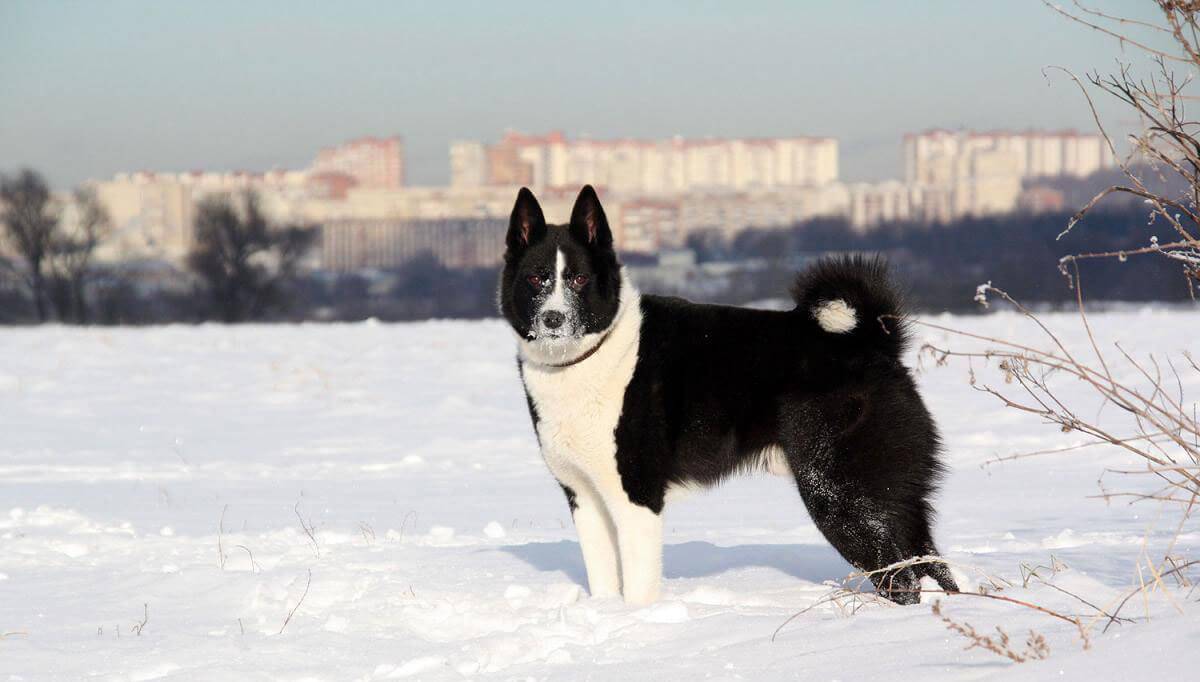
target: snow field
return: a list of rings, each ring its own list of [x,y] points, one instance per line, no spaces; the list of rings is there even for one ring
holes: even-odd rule
[[[943,597],[944,612],[985,632],[1001,624],[1019,644],[1032,627],[1051,643],[1049,660],[1021,665],[965,645],[923,606],[905,607],[823,601],[851,569],[814,530],[790,481],[773,477],[746,478],[667,508],[664,599],[646,609],[588,597],[579,550],[563,496],[540,460],[515,371],[513,339],[502,322],[111,329],[31,328],[0,332],[0,680],[303,679],[525,680],[831,679],[1133,678],[1187,679],[1200,661],[1200,622],[1186,589],[1130,604],[1122,614],[1153,620],[1091,632],[1091,649],[1084,652],[1075,626],[1018,607],[966,597]],[[1102,468],[1131,464],[1122,452],[1101,448],[984,465],[996,456],[1080,444],[1082,439],[1005,408],[969,386],[964,362],[938,368],[926,357],[918,381],[943,430],[951,469],[938,502],[937,542],[968,585],[999,575],[1017,583],[1002,594],[1076,614],[1090,609],[1034,579],[1022,587],[1022,563],[1059,587],[1107,608],[1137,584],[1137,559],[1160,556],[1175,534],[1176,511],[1149,502],[1131,506],[1092,499]],[[1144,309],[1094,315],[1096,336],[1155,351],[1200,350],[1181,330],[1200,328],[1200,313]],[[932,321],[985,334],[1027,335],[1028,324],[1013,314],[940,318]],[[1071,314],[1046,317],[1073,344],[1086,340]],[[1193,523],[1180,535],[1174,553],[1195,557],[1200,533]],[[1143,483],[1109,474],[1105,487],[1128,490]],[[999,381],[999,374],[976,365],[979,381]],[[1185,375],[1184,389],[1197,396],[1200,377]],[[1063,390],[1083,403],[1085,388],[1064,383]],[[940,332],[920,331],[917,336],[945,342]],[[773,635],[790,616],[812,607]]]

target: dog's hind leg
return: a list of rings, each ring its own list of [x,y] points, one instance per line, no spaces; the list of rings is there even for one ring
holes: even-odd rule
[[[815,524],[826,538],[848,562],[866,573],[880,594],[900,604],[914,604],[919,602],[919,578],[911,566],[882,572],[885,567],[908,558],[897,545],[893,522],[880,502],[852,486],[846,486],[810,466],[798,463],[795,457],[790,457],[801,496]]]
[[[589,593],[594,597],[609,597],[620,595],[620,567],[616,531],[602,501],[587,483],[572,488],[563,486],[568,498],[581,547],[587,574]]]
[[[942,590],[949,592],[958,592],[959,588],[947,564],[939,561],[933,561],[914,566],[914,570],[920,575],[933,578]],[[929,521],[930,514],[926,511],[921,518],[922,525],[916,535],[911,553],[914,556],[940,556],[931,536]]]

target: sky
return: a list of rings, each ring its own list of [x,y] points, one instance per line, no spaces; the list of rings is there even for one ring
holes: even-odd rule
[[[448,180],[448,144],[455,139],[497,140],[507,128],[535,133],[559,128],[572,136],[619,137],[818,135],[839,138],[843,180],[901,178],[901,137],[928,128],[1094,128],[1085,102],[1065,75],[1042,73],[1047,65],[1108,72],[1119,57],[1143,65],[1148,59],[1093,31],[1067,21],[1038,0],[969,3],[962,0],[737,2],[288,2],[207,0],[203,2],[0,0],[0,173],[33,166],[60,188],[130,170],[162,171],[302,168],[320,147],[362,135],[402,135],[410,184],[440,184]],[[1145,19],[1150,2],[1094,0],[1108,10]],[[1100,111],[1112,126],[1130,125],[1129,117],[1105,100]]]

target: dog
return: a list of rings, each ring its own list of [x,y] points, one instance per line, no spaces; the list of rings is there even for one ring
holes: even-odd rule
[[[882,260],[857,257],[822,260],[798,276],[792,292],[797,306],[786,312],[692,303],[678,298],[640,295],[619,261],[603,207],[592,186],[584,186],[565,225],[548,225],[534,194],[522,187],[511,212],[499,289],[499,308],[517,338],[519,372],[542,456],[565,493],[581,545],[590,593],[595,597],[621,596],[630,604],[649,604],[659,597],[662,569],[662,512],[670,496],[684,489],[711,486],[736,473],[763,469],[792,477],[816,526],[849,563],[868,573],[878,592],[902,605],[918,602],[921,577],[932,577],[945,591],[958,591],[947,565],[938,561],[902,562],[938,554],[931,535],[931,496],[942,473],[939,434],[902,359],[907,341],[901,302]]]

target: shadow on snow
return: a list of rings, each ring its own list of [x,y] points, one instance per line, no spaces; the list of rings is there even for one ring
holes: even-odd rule
[[[709,577],[744,568],[770,568],[790,576],[818,584],[826,580],[839,581],[854,570],[832,547],[824,545],[770,544],[748,544],[729,546],[719,546],[702,540],[664,545],[664,577],[668,579]],[[514,556],[540,571],[559,571],[577,583],[586,587],[586,573],[579,544],[574,541],[563,540],[555,542],[528,543],[497,548]]]

